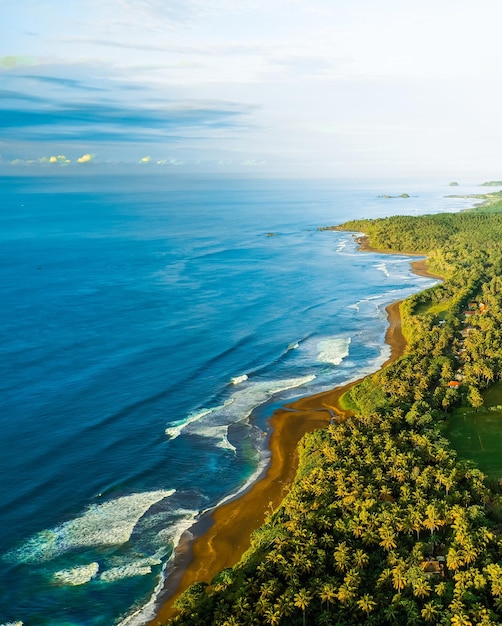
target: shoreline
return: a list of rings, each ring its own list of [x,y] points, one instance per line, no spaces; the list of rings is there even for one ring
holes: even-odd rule
[[[298,443],[305,434],[328,425],[334,412],[343,418],[348,414],[339,406],[339,399],[348,389],[366,377],[354,381],[317,394],[305,396],[275,411],[270,420],[271,435],[269,440],[270,462],[265,472],[246,491],[204,515],[184,534],[176,551],[173,567],[158,598],[155,618],[148,622],[149,626],[160,626],[177,613],[172,604],[192,584],[200,581],[209,583],[215,574],[224,569],[235,565],[250,546],[252,532],[262,525],[269,513],[279,506],[294,480],[298,464]],[[383,369],[403,355],[407,343],[401,331],[400,300],[386,306],[388,325],[384,341],[390,347],[391,353],[379,369]],[[425,258],[410,262],[412,272],[418,275],[433,278],[442,278],[428,272]],[[361,251],[383,252],[369,247],[367,236],[356,239]]]

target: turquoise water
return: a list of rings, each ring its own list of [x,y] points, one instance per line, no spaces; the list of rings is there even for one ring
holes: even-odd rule
[[[107,177],[45,177],[1,178],[0,251],[0,323],[1,453],[0,623],[75,625],[141,624],[149,617],[182,530],[190,527],[199,514],[250,483],[268,462],[263,443],[271,408],[296,397],[326,389],[376,369],[387,356],[385,306],[433,283],[409,272],[409,257],[357,252],[351,233],[318,231],[317,227],[359,217],[452,210],[467,206],[469,201],[444,198],[449,188],[438,184],[306,181],[169,179],[153,176]],[[409,199],[383,199],[379,195],[411,194]]]

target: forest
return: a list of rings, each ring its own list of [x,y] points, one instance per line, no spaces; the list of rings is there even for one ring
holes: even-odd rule
[[[429,271],[444,277],[440,284],[402,301],[400,311],[407,348],[398,360],[352,387],[341,399],[348,418],[305,436],[300,445],[300,460],[296,478],[282,503],[253,535],[251,547],[234,567],[223,570],[210,581],[194,584],[177,599],[177,614],[169,624],[209,626],[285,625],[440,624],[458,626],[494,626],[502,622],[502,492],[498,481],[488,480],[472,461],[460,458],[444,434],[452,411],[465,407],[475,411],[483,406],[485,391],[502,379],[502,195],[494,193],[477,208],[457,213],[351,221],[329,229],[340,229],[368,235],[372,247],[383,251],[425,254]]]

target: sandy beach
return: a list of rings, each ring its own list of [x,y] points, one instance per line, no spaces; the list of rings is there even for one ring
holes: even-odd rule
[[[210,582],[213,576],[222,569],[235,565],[250,545],[251,532],[263,523],[268,513],[277,507],[285,495],[294,478],[298,461],[297,446],[304,434],[325,426],[329,423],[334,413],[344,416],[344,412],[339,405],[339,399],[355,382],[325,392],[305,397],[275,412],[270,421],[272,432],[269,443],[271,458],[267,472],[243,494],[219,507],[203,518],[182,541],[175,560],[174,571],[170,576],[161,598],[162,604],[155,619],[150,622],[151,626],[158,626],[174,615],[173,603],[180,594],[192,584],[198,581]],[[406,342],[401,331],[400,302],[395,302],[386,308],[389,325],[385,339],[391,350],[390,356],[381,367],[385,367],[403,354]],[[424,259],[411,262],[412,270],[417,274],[432,277],[427,271]],[[371,250],[366,241],[359,241],[361,251]]]

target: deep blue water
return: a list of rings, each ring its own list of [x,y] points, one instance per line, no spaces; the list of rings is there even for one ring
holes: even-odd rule
[[[421,213],[464,208],[469,201],[444,198],[449,188],[440,184],[257,180],[167,179],[159,176],[101,177],[1,177],[0,229],[0,395],[1,445],[0,624],[100,625],[143,623],[148,611],[127,619],[151,600],[169,569],[169,559],[182,530],[190,526],[199,511],[209,508],[244,486],[267,463],[263,436],[272,407],[298,396],[328,388],[376,369],[387,356],[385,305],[431,285],[433,281],[410,274],[408,257],[357,252],[351,233],[317,231],[317,227],[357,217],[375,217],[398,213]],[[412,193],[409,199],[383,199],[378,195]]]

